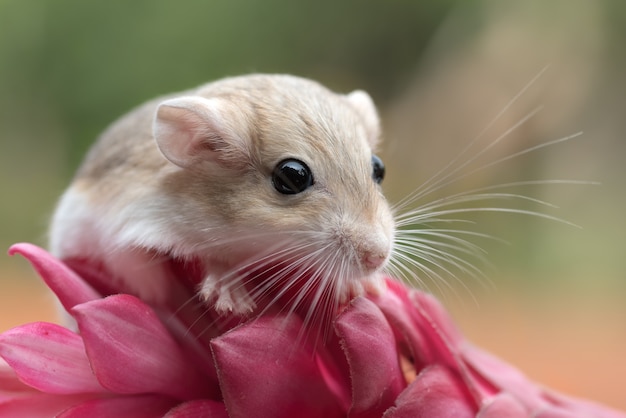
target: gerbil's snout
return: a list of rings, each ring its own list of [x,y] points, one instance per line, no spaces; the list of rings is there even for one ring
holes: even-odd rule
[[[367,251],[361,255],[361,261],[366,268],[373,271],[380,269],[385,263],[388,258],[386,254],[379,252],[367,252]]]
[[[367,276],[383,269],[390,257],[392,246],[394,231],[393,224],[389,222],[384,214],[373,223],[367,222],[361,219],[344,219],[336,232],[339,245],[346,258],[352,260],[356,274]]]
[[[378,271],[384,267],[389,257],[391,250],[391,239],[381,232],[363,236],[363,237],[354,243],[356,254],[360,268],[363,273],[367,275]]]

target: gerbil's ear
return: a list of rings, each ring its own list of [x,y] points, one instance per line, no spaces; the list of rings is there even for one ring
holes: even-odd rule
[[[196,96],[187,96],[164,101],[158,106],[153,125],[153,135],[160,150],[169,161],[183,168],[197,169],[208,168],[216,165],[235,169],[243,167],[250,153],[249,138],[246,134],[247,126],[243,117],[224,100],[217,98],[208,99]]]
[[[368,133],[368,140],[372,148],[376,147],[380,140],[380,120],[374,103],[369,94],[361,90],[356,90],[345,96],[356,109],[362,117]]]

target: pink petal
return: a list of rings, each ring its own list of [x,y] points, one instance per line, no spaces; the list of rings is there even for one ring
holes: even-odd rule
[[[316,365],[319,370],[328,389],[337,400],[341,410],[347,411],[351,408],[352,402],[352,395],[350,369],[344,350],[339,340],[336,335],[330,335],[325,343],[315,342],[312,344],[317,346],[315,358]]]
[[[505,393],[501,393],[491,399],[482,406],[476,418],[500,418],[504,417],[509,418],[529,418],[529,412],[516,400],[510,395]]]
[[[417,377],[397,399],[396,405],[388,410],[382,417],[387,418],[475,418],[476,409],[473,404],[473,400],[461,380],[450,371],[440,365],[432,365],[423,370]]]
[[[301,418],[316,417],[345,417],[346,411],[339,406],[339,401],[333,396],[316,364],[313,348],[298,339],[302,324],[299,318],[292,316],[275,318],[263,317],[233,330],[213,340],[211,344],[226,407],[231,417],[286,418],[297,417]]]
[[[532,414],[532,418],[578,418],[582,417],[587,418],[601,418],[603,415],[582,415],[578,413],[569,412],[565,410],[560,409],[547,406],[544,409],[537,413]]]
[[[29,396],[20,397],[4,402],[0,402],[0,417],[13,418],[11,417],[44,418],[56,417],[57,413],[61,412],[74,405],[80,404],[94,395],[56,395],[37,393]]]
[[[383,312],[396,331],[401,334],[400,341],[407,341],[400,346],[408,345],[416,372],[431,364],[440,364],[457,373],[462,379],[472,395],[477,405],[494,395],[498,390],[490,381],[472,370],[465,362],[462,354],[468,344],[450,317],[440,303],[433,297],[417,290],[407,288],[402,284],[390,279],[386,282],[390,291],[374,300]]]
[[[462,356],[464,361],[471,369],[475,373],[495,387],[498,391],[507,393],[517,400],[521,404],[530,410],[536,410],[540,408],[545,404],[542,398],[540,387],[535,384],[517,369],[491,354],[469,344],[463,346]]]
[[[454,367],[458,363],[453,349],[443,337],[438,325],[428,315],[428,311],[422,307],[416,306],[416,302],[411,299],[408,289],[403,285],[392,280],[387,280],[388,291],[377,297],[371,299],[379,307],[392,327],[399,335],[397,336],[400,341],[404,341],[410,350],[417,372],[427,365],[437,362]]]
[[[193,305],[180,307],[174,315],[170,310],[153,307],[155,311],[170,334],[180,345],[186,359],[191,363],[212,382],[211,384],[218,389],[218,383],[217,374],[211,353],[209,342],[210,338],[205,338],[210,333],[206,330],[213,324],[209,321],[203,321],[204,317],[200,308],[201,304],[187,303],[185,301],[180,304]],[[188,313],[192,309],[195,309],[195,320],[188,319],[194,317]],[[213,398],[220,398],[219,390],[215,390]]]
[[[20,381],[15,372],[5,360],[0,356],[0,404],[5,398],[5,396],[11,396],[9,395],[4,395],[5,392],[11,394],[17,392],[27,392],[36,390]]]
[[[83,418],[87,417],[92,418],[126,417],[133,418],[160,418],[176,405],[176,401],[170,398],[156,395],[143,395],[139,396],[129,396],[97,399],[91,400],[65,410],[65,411],[57,416],[57,418]]]
[[[224,404],[220,402],[209,400],[198,400],[187,402],[178,406],[167,413],[163,418],[196,418],[200,417],[207,418],[229,418],[224,405]]]
[[[211,376],[217,386],[217,377],[209,346],[209,342],[211,338],[222,333],[219,328],[222,322],[217,314],[213,315],[201,302],[199,298],[197,303],[189,303],[196,295],[195,286],[186,282],[190,275],[199,274],[193,270],[195,265],[188,266],[184,261],[176,260],[168,260],[172,264],[164,263],[155,253],[153,261],[167,274],[169,290],[165,303],[161,305],[149,304],[156,312],[175,339],[185,346],[186,354],[193,357],[190,361],[202,368],[203,372]],[[123,289],[123,283],[118,280],[114,280],[101,261],[94,259],[76,259],[64,259],[64,263],[105,296],[122,293],[131,294]],[[196,335],[195,339],[189,336]]]
[[[462,336],[456,328],[452,319],[448,316],[443,308],[435,298],[422,292],[415,290],[410,290],[407,296],[409,301],[405,301],[405,308],[410,315],[412,320],[413,327],[420,331],[426,339],[431,351],[431,361],[437,363],[444,364],[452,369],[456,369],[460,362],[458,355],[458,347],[463,340]]]
[[[64,308],[68,311],[74,306],[82,303],[102,297],[91,287],[63,263],[55,258],[44,250],[34,245],[26,243],[21,243],[10,246],[9,255],[19,254],[23,256],[29,261],[51,290],[56,294]]]
[[[445,309],[437,299],[431,295],[414,289],[409,289],[409,298],[413,301],[413,305],[422,313],[423,317],[428,319],[431,324],[435,324],[437,330],[447,341],[449,346],[457,346],[463,342],[464,338],[452,319]]]
[[[19,326],[0,335],[0,354],[13,369],[22,381],[30,386],[43,392],[57,394],[68,394],[98,392],[104,391],[93,374],[86,354],[82,339],[75,333],[55,324],[39,322]]]
[[[381,312],[374,303],[364,298],[357,298],[338,318],[335,326],[349,364],[352,383],[353,401],[349,413],[349,417],[380,417],[384,411],[394,404],[395,399],[404,388],[406,384],[399,364],[394,333]]]
[[[63,260],[63,263],[76,273],[87,283],[103,296],[107,296],[120,293],[130,293],[123,288],[123,283],[115,279],[112,275],[106,268],[102,260],[95,258],[68,258]]]
[[[168,332],[151,308],[131,295],[116,295],[76,306],[72,311],[78,323],[92,367],[100,383],[113,392],[127,394],[150,393],[159,393],[185,400],[208,396],[218,388],[211,388],[202,374],[184,355],[177,343]]]
[[[537,418],[567,417],[574,416],[576,417],[581,416],[597,418],[626,418],[626,413],[589,401],[567,396],[544,388],[543,398],[553,407],[551,407],[536,413]]]

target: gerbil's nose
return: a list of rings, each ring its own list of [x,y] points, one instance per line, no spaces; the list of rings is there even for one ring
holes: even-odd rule
[[[373,271],[378,269],[383,266],[387,258],[386,254],[384,254],[377,252],[365,251],[362,255],[362,262],[365,267],[369,270]]]

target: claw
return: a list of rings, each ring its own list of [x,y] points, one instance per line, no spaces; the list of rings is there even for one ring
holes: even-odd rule
[[[203,282],[200,292],[205,301],[210,301],[215,300],[214,307],[217,312],[221,314],[227,314],[244,315],[252,313],[256,307],[256,304],[244,286],[234,286],[231,284],[221,283],[225,280],[212,276],[208,276]]]

